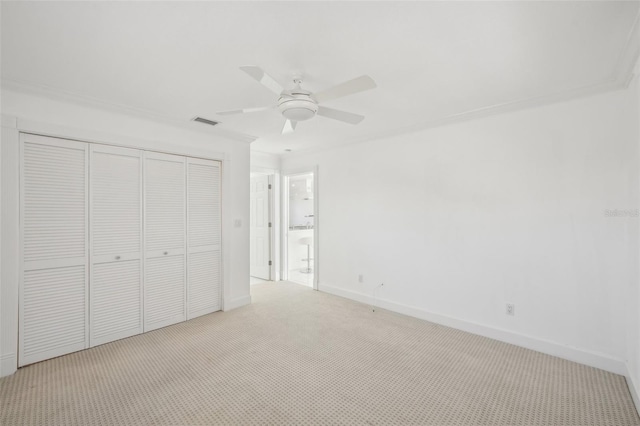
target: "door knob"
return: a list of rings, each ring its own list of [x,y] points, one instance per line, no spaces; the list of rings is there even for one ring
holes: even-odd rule
[[[120,256],[116,256],[115,259],[118,260],[122,257]]]
[[[165,250],[164,255],[168,255],[168,252],[166,251]]]

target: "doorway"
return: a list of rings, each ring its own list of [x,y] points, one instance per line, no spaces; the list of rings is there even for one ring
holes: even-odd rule
[[[315,171],[308,171],[299,173],[284,175],[283,205],[285,241],[284,248],[283,276],[290,281],[317,289],[317,184]]]
[[[250,178],[250,270],[251,282],[256,283],[262,280],[269,281],[274,279],[272,272],[273,262],[272,256],[273,226],[273,209],[272,194],[274,183],[274,175],[270,175],[265,173],[252,172]]]

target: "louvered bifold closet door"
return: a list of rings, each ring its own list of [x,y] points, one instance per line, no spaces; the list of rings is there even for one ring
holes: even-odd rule
[[[86,348],[88,343],[88,147],[85,143],[26,134],[21,134],[21,259],[22,265],[20,289],[19,330],[19,365],[21,366]]]
[[[164,154],[144,152],[144,205],[145,227],[144,238],[145,246],[144,299],[144,332],[186,320],[186,264],[185,260],[186,220],[186,182],[185,157]]]
[[[188,172],[187,177],[188,246],[187,257],[188,264],[187,273],[188,280],[187,293],[188,302],[187,313],[189,319],[221,309],[221,172],[220,162],[188,158],[187,163]]]
[[[91,234],[90,319],[90,345],[93,346],[141,333],[143,329],[142,308],[143,304],[142,282],[142,153],[138,150],[98,145],[92,145],[90,149],[90,187],[91,207],[90,214]]]

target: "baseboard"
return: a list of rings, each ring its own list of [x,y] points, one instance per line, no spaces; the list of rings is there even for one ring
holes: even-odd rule
[[[393,302],[383,299],[377,298],[373,304],[371,296],[321,283],[318,290],[367,304],[372,304],[383,309],[410,316],[457,329],[540,352],[625,376],[627,372],[626,365],[623,360],[614,358],[604,354],[588,351],[535,337],[521,334],[510,331],[426,311],[419,308]]]
[[[247,305],[251,303],[251,297],[252,296],[249,295],[229,300],[225,300],[223,311],[229,311],[245,305]]]
[[[626,380],[629,390],[637,411],[640,416],[640,383],[635,382],[632,377],[628,368],[626,365],[627,370],[625,376]]]
[[[10,353],[12,354],[5,354],[0,357],[0,377],[8,376],[14,374],[17,370],[17,359],[16,354]]]

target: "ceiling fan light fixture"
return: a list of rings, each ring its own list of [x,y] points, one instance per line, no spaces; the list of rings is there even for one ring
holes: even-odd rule
[[[308,120],[315,116],[319,106],[313,101],[309,95],[295,95],[293,96],[284,96],[280,98],[278,107],[283,116],[288,119],[296,122]]]
[[[288,108],[281,113],[288,119],[294,121],[303,121],[307,120],[311,118],[315,115],[315,111],[307,108],[301,107],[296,107],[292,108]]]

